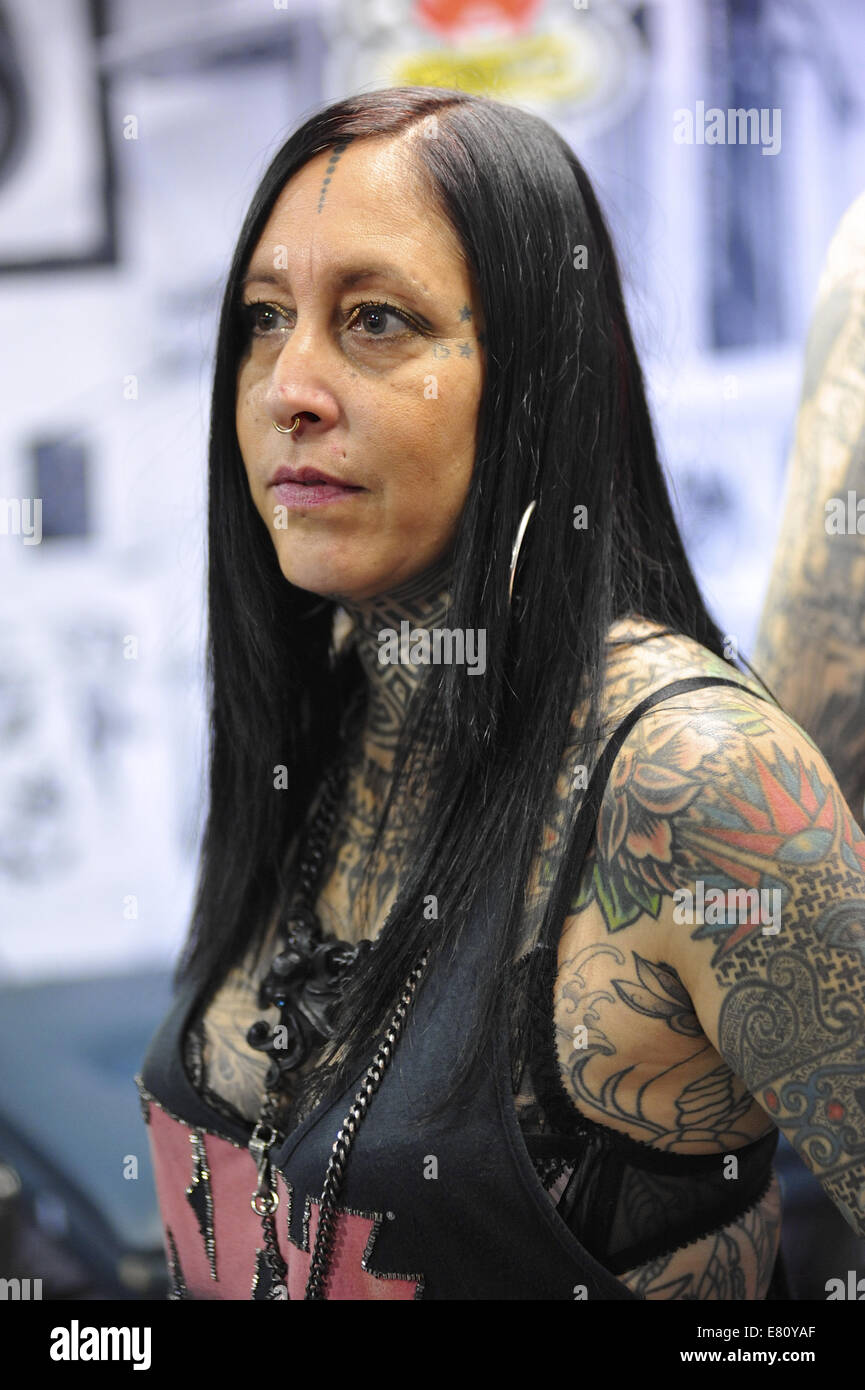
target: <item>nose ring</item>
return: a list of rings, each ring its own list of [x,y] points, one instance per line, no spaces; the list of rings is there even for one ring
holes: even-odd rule
[[[273,426],[278,432],[292,434],[299,427],[300,421],[300,416],[296,414],[293,418],[294,423],[289,427],[281,427],[276,421],[272,421]]]

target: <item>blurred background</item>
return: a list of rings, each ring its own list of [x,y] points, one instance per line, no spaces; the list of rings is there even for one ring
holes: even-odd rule
[[[205,741],[203,691],[205,489],[210,361],[223,280],[248,203],[273,152],[314,107],[352,92],[405,83],[464,87],[535,109],[559,129],[588,168],[614,233],[661,443],[695,569],[722,628],[750,653],[774,547],[810,312],[824,254],[840,217],[865,186],[865,12],[858,0],[376,0],[99,0],[0,0],[0,318],[3,322],[0,458],[0,1274],[42,1279],[43,1298],[164,1297],[165,1271],[147,1143],[132,1077],[169,1000],[169,972],[188,923],[202,820]],[[784,1248],[795,1298],[825,1298],[825,1279],[865,1268],[865,1250],[783,1140],[778,1160],[785,1198]],[[699,143],[699,105],[775,112],[758,145]],[[681,140],[680,109],[695,112],[695,141]]]

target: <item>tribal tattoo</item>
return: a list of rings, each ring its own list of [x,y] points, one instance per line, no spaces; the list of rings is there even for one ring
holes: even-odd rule
[[[329,595],[342,605],[354,625],[350,639],[356,643],[357,653],[368,679],[369,695],[364,741],[386,773],[391,770],[394,752],[409,703],[425,673],[426,667],[405,662],[384,666],[379,659],[381,648],[378,635],[384,628],[401,632],[401,622],[408,621],[412,627],[431,629],[446,626],[449,600],[448,587],[451,570],[450,560],[442,559],[429,569],[399,588],[362,606],[347,602],[337,594]]]

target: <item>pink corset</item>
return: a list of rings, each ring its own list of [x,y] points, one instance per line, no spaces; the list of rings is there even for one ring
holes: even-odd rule
[[[249,1150],[203,1129],[191,1127],[170,1115],[139,1083],[142,1105],[148,1123],[157,1194],[163,1221],[166,1254],[175,1296],[203,1300],[215,1299],[246,1300],[254,1297],[265,1258],[262,1220],[252,1211],[251,1200],[257,1184],[257,1168]],[[373,1271],[375,1241],[387,1213],[338,1209],[328,1297],[342,1300],[415,1299],[422,1295],[423,1275]],[[295,1194],[280,1172],[276,1174],[279,1203],[275,1214],[278,1246],[288,1268],[289,1299],[303,1300],[318,1221],[318,1199],[304,1193],[303,1244],[294,1244],[288,1233]]]

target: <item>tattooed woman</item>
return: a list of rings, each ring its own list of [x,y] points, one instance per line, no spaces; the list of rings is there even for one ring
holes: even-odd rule
[[[399,87],[343,100],[312,116],[274,156],[248,211],[228,277],[216,355],[211,432],[209,542],[210,799],[195,912],[173,1003],[137,1078],[151,1141],[174,1298],[737,1299],[767,1297],[776,1265],[782,1204],[771,1160],[782,1128],[856,1231],[865,1232],[865,843],[820,752],[753,679],[731,663],[696,585],[670,508],[609,236],[585,172],[566,143],[536,115],[456,91]]]

